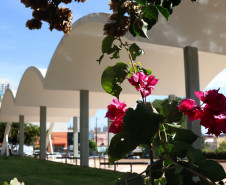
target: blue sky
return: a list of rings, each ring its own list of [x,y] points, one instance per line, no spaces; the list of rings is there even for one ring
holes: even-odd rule
[[[19,0],[14,1],[0,1],[0,7],[2,7],[0,13],[0,61],[1,71],[0,78],[4,78],[8,79],[13,82],[15,89],[18,86],[20,79],[27,68],[32,65],[36,66],[40,68],[47,68],[54,52],[59,42],[63,35],[63,33],[53,30],[54,31],[49,31],[47,23],[43,23],[43,28],[40,30],[35,30],[31,31],[25,27],[26,21],[32,17],[32,11],[30,8],[26,8]],[[92,1],[94,0],[87,0],[87,3],[73,3],[69,6],[73,12],[73,22],[79,18],[87,14],[95,12],[109,12],[107,3],[109,2],[105,0]]]
[[[4,78],[9,80],[12,82],[15,89],[17,88],[20,80],[25,70],[30,66],[35,66],[39,68],[47,68],[54,52],[59,42],[63,35],[63,33],[53,30],[52,32],[48,30],[48,25],[44,22],[41,30],[35,30],[31,31],[25,27],[26,21],[31,18],[32,10],[24,6],[19,0],[14,1],[8,0],[10,1],[0,1],[0,7],[2,7],[0,13],[0,79]],[[87,14],[95,12],[110,12],[108,5],[109,1],[105,0],[100,0],[96,1],[92,0],[88,0],[84,3],[73,3],[66,7],[72,8],[73,16],[73,22],[79,18]],[[211,82],[208,89],[217,88],[221,85],[221,92],[226,95],[226,70],[223,71],[222,76],[218,77],[219,80]],[[97,116],[101,125],[106,124],[106,119],[103,118],[105,114],[105,110],[98,110]],[[91,119],[91,128],[94,124],[96,119]],[[152,100],[157,97],[151,97],[150,99]]]

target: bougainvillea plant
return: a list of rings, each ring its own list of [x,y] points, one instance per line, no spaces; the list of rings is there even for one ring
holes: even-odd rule
[[[130,64],[119,62],[112,66],[107,67],[102,74],[101,83],[104,90],[115,97],[112,102],[108,107],[108,111],[106,115],[111,120],[110,131],[115,134],[111,141],[108,151],[109,159],[111,163],[123,158],[131,151],[140,145],[146,145],[150,146],[150,164],[141,174],[133,173],[127,173],[114,184],[119,185],[201,185],[212,184],[225,178],[226,176],[224,169],[220,164],[212,160],[207,160],[201,150],[192,147],[192,143],[199,137],[189,130],[181,128],[182,118],[183,113],[188,116],[191,121],[196,120],[200,120],[200,124],[208,128],[208,133],[218,136],[222,133],[226,133],[226,98],[216,90],[212,90],[204,92],[195,92],[196,96],[203,102],[203,106],[196,105],[195,101],[190,99],[186,99],[182,101],[174,100],[155,107],[149,102],[147,102],[146,97],[151,94],[158,82],[151,70],[143,68],[141,63],[136,61],[137,57],[145,53],[136,43],[123,42],[120,38],[128,32],[134,36],[148,37],[147,31],[151,29],[157,22],[160,14],[168,20],[173,11],[176,6],[180,5],[181,0],[110,0],[110,8],[113,12],[109,17],[108,21],[104,26],[104,34],[107,34],[102,43],[102,54],[98,60],[99,64],[103,61],[105,55],[110,55],[110,59],[120,59],[120,51],[126,51],[130,60]],[[31,29],[41,29],[41,21],[47,21],[50,25],[50,30],[55,29],[68,33],[71,29],[72,12],[65,7],[59,8],[60,3],[71,3],[73,0],[21,0],[26,6],[33,9],[33,19],[27,22],[27,27]],[[128,80],[135,90],[140,92],[142,100],[137,100],[137,105],[135,109],[126,107],[126,103],[118,101],[122,90],[121,84]],[[153,161],[153,144],[158,147],[159,158]],[[75,0],[75,2],[85,2],[85,0]],[[196,0],[191,0],[191,2],[196,2]]]
[[[123,158],[130,152],[140,145],[146,145],[150,146],[150,164],[141,174],[131,173],[127,173],[119,180],[114,184],[121,185],[157,185],[197,185],[212,184],[225,178],[226,176],[224,169],[220,164],[212,160],[206,160],[204,153],[200,149],[193,148],[192,143],[199,137],[191,131],[181,127],[183,113],[189,117],[190,121],[196,120],[200,120],[200,124],[208,128],[208,134],[213,134],[218,137],[221,133],[226,133],[226,97],[217,90],[212,90],[204,92],[195,92],[196,96],[203,102],[203,106],[198,106],[194,100],[190,99],[186,99],[182,101],[174,100],[165,104],[160,107],[154,107],[151,103],[146,101],[146,97],[151,94],[160,79],[158,79],[153,75],[151,70],[143,68],[141,62],[136,62],[137,57],[145,53],[136,43],[130,44],[122,41],[120,37],[125,35],[128,31],[135,36],[140,36],[148,38],[147,32],[158,20],[158,14],[160,13],[168,20],[169,16],[172,12],[174,6],[179,5],[181,1],[154,1],[145,0],[129,1],[112,0],[110,6],[113,12],[104,28],[105,34],[107,34],[102,43],[102,56],[97,60],[100,64],[106,55],[112,55],[109,57],[116,59],[120,58],[120,52],[124,50],[128,53],[130,64],[119,62],[112,66],[107,67],[103,72],[101,82],[102,86],[106,92],[116,97],[108,107],[108,111],[106,115],[112,121],[109,131],[115,134],[111,141],[108,151],[109,159],[111,163]],[[141,94],[142,101],[137,101],[137,105],[135,109],[131,108],[126,108],[126,103],[118,101],[122,90],[121,85],[126,80]],[[153,144],[158,147],[159,159],[153,161]]]

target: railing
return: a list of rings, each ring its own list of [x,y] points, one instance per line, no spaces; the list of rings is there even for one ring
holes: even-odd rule
[[[116,162],[112,164],[111,164],[108,162],[100,162],[100,165],[114,165],[114,171],[116,171],[116,166],[121,165],[130,165],[130,172],[132,172],[132,166],[135,165],[148,165],[151,163],[147,162]]]
[[[122,165],[129,165],[130,167],[130,172],[134,171],[133,170],[133,165],[148,165],[151,163],[149,162],[131,162],[133,161],[127,162],[121,162],[117,161],[114,163],[113,164],[109,163],[108,158],[104,157],[99,156],[101,157],[89,157],[89,159],[94,159],[94,167],[97,168],[97,159],[99,159],[99,167],[100,169],[103,164],[105,169],[107,165],[109,168],[112,165],[114,165],[114,171],[116,171],[117,166]],[[69,159],[70,160],[75,160],[75,165],[78,165],[78,160],[80,160],[80,157],[66,156],[62,157],[56,157],[56,159],[64,159],[65,164],[67,164]],[[73,161],[69,161],[71,162]]]

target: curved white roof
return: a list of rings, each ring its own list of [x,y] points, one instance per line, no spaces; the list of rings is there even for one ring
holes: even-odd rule
[[[7,89],[5,93],[3,97],[3,98],[0,111],[0,121],[3,122],[18,122],[19,120],[19,115],[25,115],[25,122],[38,122],[40,119],[39,115],[40,113],[39,107],[28,107],[16,106],[14,97],[11,91],[12,90]],[[47,112],[47,122],[69,122],[71,117],[71,115],[67,112],[62,109],[50,108],[49,108]]]
[[[103,26],[107,19],[108,14],[102,13],[95,13],[84,17],[74,23],[73,28],[70,34],[63,37],[56,50],[47,71],[46,77],[44,83],[44,87],[47,89],[64,90],[72,90],[77,91],[83,89],[92,92],[103,92],[100,82],[102,73],[106,66],[113,65],[115,64],[116,60],[110,60],[106,55],[100,66],[96,61],[101,54],[101,43],[104,37],[103,34]],[[140,40],[137,44],[141,46],[146,53],[141,57],[139,59],[142,63],[144,67],[151,69],[158,79],[160,79],[153,94],[158,95],[165,95],[174,94],[178,96],[185,96],[184,62],[183,49],[178,47],[181,47],[187,45],[195,45],[185,41],[184,45],[178,43],[171,42],[171,37],[166,39],[162,38],[162,34],[166,30],[166,35],[179,27],[178,29],[181,33],[175,32],[175,35],[179,37],[183,32],[184,28],[182,29],[180,25],[177,25],[177,19],[181,20],[179,17],[181,13],[178,6],[175,10],[179,9],[174,13],[179,15],[169,22],[169,27],[165,28],[165,22],[158,27],[154,29],[151,39],[153,43],[141,42],[142,38],[136,38],[136,40]],[[202,91],[214,77],[226,67],[226,56],[222,55],[204,52],[199,51],[200,84],[200,85]],[[123,84],[123,94],[137,94],[136,90],[127,82]],[[118,61],[129,62],[126,52],[121,52],[121,57]],[[154,44],[152,43],[165,44],[166,46]],[[186,2],[181,6],[185,9]],[[189,36],[196,35],[193,31]],[[165,29],[162,32],[157,29]],[[132,38],[128,34],[126,38]],[[202,49],[207,51],[207,49],[201,47]],[[193,6],[195,5],[192,4],[187,7]],[[192,40],[193,37],[188,39],[188,40]],[[195,13],[197,8],[194,8]],[[131,43],[132,41],[126,39]]]
[[[27,69],[24,73],[19,85],[16,96],[15,100],[15,104],[17,105],[26,106],[46,106],[51,107],[70,108],[78,108],[78,106],[76,107],[76,103],[78,104],[77,100],[79,95],[78,92],[54,90],[46,90],[43,88],[43,84],[44,78],[43,73],[45,76],[45,70],[42,69],[42,72],[37,68],[33,66]],[[68,98],[66,97],[70,97],[70,99]]]
[[[80,96],[79,91],[50,90],[44,89],[43,86],[45,74],[45,69],[40,70],[33,66],[27,69],[24,73],[19,85],[15,100],[15,105],[20,106],[37,107],[42,106],[46,106],[47,110],[48,116],[58,115],[67,116],[79,116],[80,112]],[[108,104],[112,101],[112,96],[105,93],[90,92],[90,107],[89,114],[92,118],[95,114],[97,109],[106,108]],[[122,100],[128,99],[127,103],[129,107],[135,105],[135,99],[139,99],[139,95],[129,95],[122,97]]]

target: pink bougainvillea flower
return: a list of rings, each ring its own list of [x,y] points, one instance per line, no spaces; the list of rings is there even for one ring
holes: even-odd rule
[[[225,111],[226,109],[226,97],[222,94],[218,92],[219,90],[220,89],[216,90],[215,89],[213,90],[209,90],[204,92],[198,91],[195,92],[195,95],[204,103],[206,103],[209,107],[210,108],[217,111]]]
[[[138,91],[142,90],[140,89],[146,86],[148,79],[147,75],[146,75],[142,72],[137,72],[139,73],[134,73],[128,80],[137,90]]]
[[[154,77],[156,76],[151,75],[147,77],[149,78],[148,79],[147,82],[145,86],[141,91],[143,97],[145,97],[151,94],[152,90],[154,90],[154,87],[157,83],[158,81],[159,80]]]
[[[105,117],[107,117],[112,120],[115,120],[117,118],[123,118],[125,113],[127,109],[126,110],[126,105],[125,103],[121,103],[117,98],[114,98],[110,105],[108,105],[108,112],[107,112]]]
[[[105,117],[109,118],[111,120],[111,124],[109,130],[109,132],[111,132],[115,134],[119,132],[121,132],[123,124],[123,118],[125,114],[127,109],[126,108],[126,104],[124,102],[122,103],[116,98],[115,97],[109,106],[108,105],[108,110]]]
[[[202,119],[200,123],[202,125],[206,128],[208,129],[207,135],[208,134],[213,134],[217,136],[217,137],[222,133],[226,133],[226,116],[221,116],[223,115],[217,116],[213,115],[211,111],[212,110],[206,110],[205,113],[206,111],[205,115]]]
[[[116,120],[112,122],[109,128],[109,132],[116,134],[117,134],[117,133],[122,131],[123,123],[122,119],[121,121],[116,121]]]
[[[216,122],[218,125],[218,126],[222,132],[222,133],[226,134],[226,114],[223,115],[215,116]]]
[[[194,100],[190,99],[186,99],[182,100],[180,105],[178,105],[178,109],[183,112],[190,110],[192,110],[196,108],[196,102]]]
[[[178,109],[183,112],[189,117],[190,121],[197,120],[201,120],[200,123],[203,126],[208,129],[207,135],[208,134],[213,134],[217,136],[218,136],[222,133],[226,133],[226,98],[223,94],[219,93],[219,89],[217,90],[209,90],[204,92],[200,91],[195,91],[195,95],[206,105],[202,108],[196,105],[194,100],[188,99],[181,101],[181,105],[178,106]]]
[[[187,115],[190,121],[192,122],[194,120],[200,120],[203,112],[199,106],[197,106],[195,101],[191,99],[184,99],[186,100],[182,100],[180,105],[178,105],[178,109],[186,115]]]
[[[226,133],[226,114],[220,114],[220,115],[217,113],[219,112],[214,110],[207,105],[204,108],[204,110],[203,115],[202,115],[200,124],[206,128],[208,129],[207,135],[208,134],[213,134],[217,136],[218,136],[222,133]]]
[[[146,75],[142,72],[137,72],[139,73],[132,74],[134,75],[127,80],[138,90],[136,91],[141,91],[142,97],[145,97],[151,94],[151,93],[158,81],[159,80],[154,77],[156,76],[150,75],[151,76]]]

